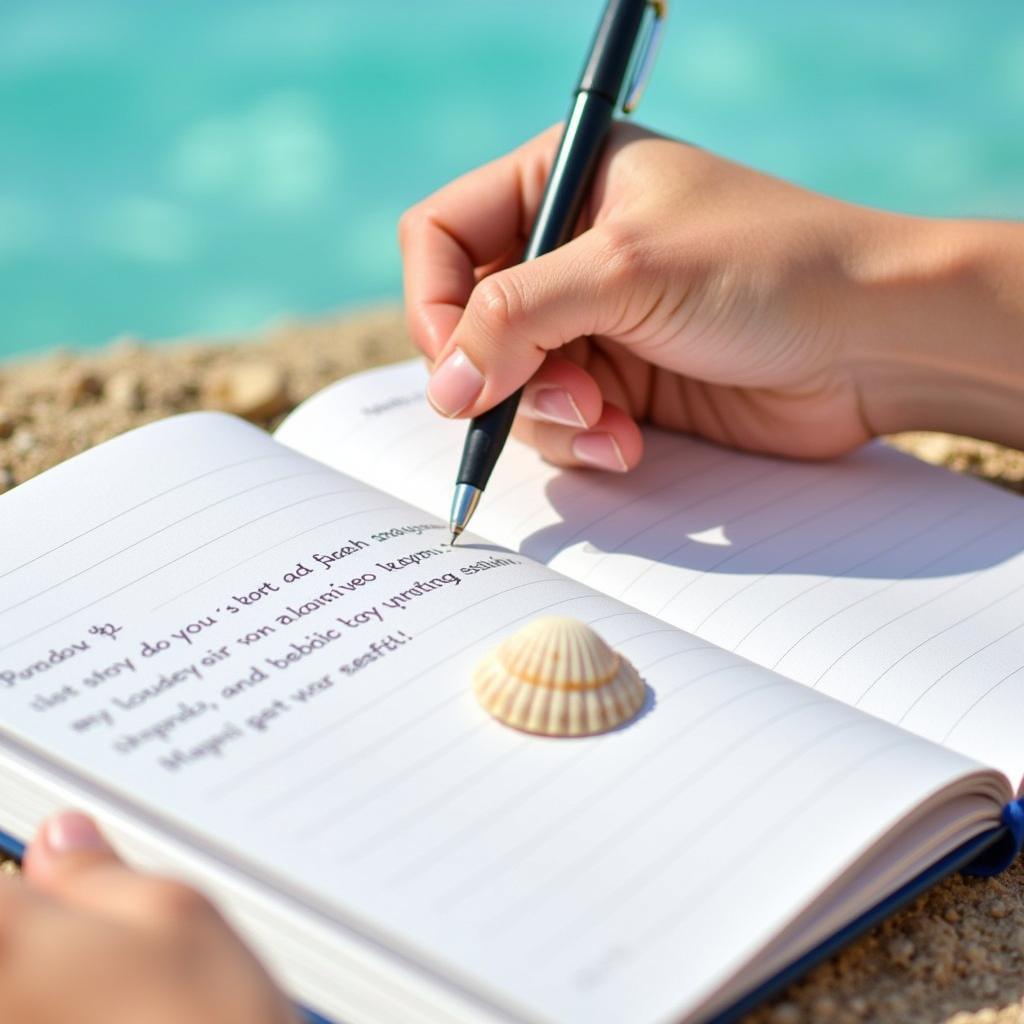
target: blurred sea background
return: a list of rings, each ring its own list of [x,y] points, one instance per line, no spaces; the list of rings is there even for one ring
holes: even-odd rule
[[[0,5],[0,357],[22,356],[58,345],[91,346],[123,334],[151,338],[237,334],[286,318],[319,314],[401,296],[401,267],[395,239],[397,218],[405,207],[466,170],[501,154],[564,115],[602,0],[392,1],[384,4],[321,0],[5,0]],[[669,26],[638,121],[819,190],[857,202],[922,214],[1020,217],[1024,212],[1024,7],[1022,0],[861,0],[851,4],[803,0],[672,1]]]

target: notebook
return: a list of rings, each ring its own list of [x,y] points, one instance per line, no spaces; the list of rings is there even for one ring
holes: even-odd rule
[[[444,521],[465,425],[440,419],[423,402],[425,371],[415,361],[349,378],[312,397],[271,436],[229,415],[195,412],[146,426],[88,451],[0,497],[0,692],[0,829],[22,841],[51,810],[73,804],[94,813],[135,863],[171,871],[210,892],[298,1002],[338,1024],[468,1022],[663,1024],[729,1018],[949,869],[998,870],[1019,848],[1024,754],[1015,734],[1024,706],[1022,505],[1008,493],[921,463],[877,443],[835,462],[810,464],[748,455],[649,430],[642,467],[627,476],[558,470],[511,442],[468,534],[452,548]],[[473,664],[498,641],[541,614],[582,618],[636,665],[650,690],[647,704],[629,725],[590,739],[550,739],[518,733],[488,717],[468,686]]]

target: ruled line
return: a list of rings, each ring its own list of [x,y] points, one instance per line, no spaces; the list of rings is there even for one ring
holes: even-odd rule
[[[859,706],[860,702],[897,666],[929,643],[1005,600],[1024,590],[1024,582],[1012,588],[1007,592],[972,612],[972,613],[959,619],[925,638],[903,653],[875,678],[853,703],[853,706]]]
[[[880,524],[888,522],[897,514],[920,503],[920,498],[913,496],[893,510],[888,511],[875,519],[857,525],[840,536],[829,536],[817,547],[805,549],[793,557],[775,566],[768,572],[754,576],[707,613],[694,629],[698,631],[706,625],[710,619],[752,587],[810,556],[828,549],[845,540],[876,528]],[[763,538],[758,543],[774,539],[790,530],[827,514],[846,502],[841,500],[835,506],[830,506],[816,514],[802,520],[796,520],[780,531]],[[728,563],[732,558],[727,558],[715,565],[716,569]],[[737,557],[750,547],[731,556]]]
[[[715,891],[726,885],[739,865],[750,858],[752,850],[761,849],[779,835],[779,821],[774,821],[751,838],[750,844],[719,869],[714,878],[706,879],[698,889],[690,888],[686,899],[675,903],[672,908],[637,936],[639,942],[652,941],[657,937],[663,941],[669,935],[686,926],[694,910],[708,901]],[[913,745],[912,737],[900,737],[878,747],[849,764],[845,765],[815,786],[813,792],[788,812],[783,820],[789,823],[799,820],[817,803],[829,797],[838,782],[854,776],[864,767],[898,749]],[[854,722],[852,726],[865,724]],[[841,730],[832,730],[832,735]]]
[[[229,469],[259,461],[284,458],[294,458],[296,453],[290,451],[258,456],[223,465],[183,481],[128,508],[53,547],[34,556],[30,559],[0,573],[0,580],[73,543],[133,512],[180,489],[191,485],[207,477],[221,473]]]
[[[503,764],[512,757],[527,753],[531,747],[526,743],[517,745],[502,753],[497,759],[475,769],[472,780],[461,780],[437,793],[432,800],[418,805],[415,811],[405,815],[367,837],[359,844],[339,854],[344,861],[351,864],[370,855],[386,840],[390,840],[420,822],[432,807],[442,807],[475,788],[498,767],[497,761]],[[458,841],[501,818],[501,813],[530,798],[536,787],[535,781],[530,781],[525,787],[496,807],[490,807],[486,819],[475,819],[439,845],[425,851],[411,864],[404,867],[389,879],[389,884],[397,884],[409,874],[415,873],[430,865],[441,850],[449,851],[459,845]],[[600,744],[581,744],[579,752],[548,774],[547,780],[551,781],[600,748]],[[694,678],[691,682],[696,682],[708,675],[738,666],[731,665]],[[331,829],[339,827],[343,822],[333,820],[333,813]],[[674,693],[659,697],[659,702],[666,702]],[[621,647],[637,636],[618,641]]]
[[[998,680],[971,703],[952,724],[943,737],[941,743],[946,743],[959,726],[970,716],[977,707],[981,704],[993,693],[1012,678],[1024,671],[1024,665],[1012,670]]]
[[[610,548],[589,564],[581,579],[587,579],[605,563],[638,538],[671,520],[679,518],[681,514],[700,507],[717,498],[740,489],[771,472],[767,469],[763,474],[744,478],[735,483],[714,491],[703,491],[697,500],[671,506],[670,510],[656,519],[645,521],[641,527]],[[673,489],[691,487],[705,475],[713,472],[728,460],[723,458],[712,462],[693,473],[682,477],[644,493],[639,500],[642,501]],[[638,503],[634,500],[615,508],[595,523],[601,523]],[[645,569],[620,593],[625,593],[645,574]]]
[[[392,791],[403,782],[423,769],[474,739],[491,725],[486,721],[480,721],[468,729],[410,762],[400,771],[383,778],[366,792],[330,809],[323,816],[334,824],[348,816],[349,812],[374,801]],[[292,787],[278,798],[265,802],[253,816],[258,820],[270,816],[282,805],[329,781],[337,781],[338,774],[349,764],[334,764],[323,770],[306,785]],[[464,697],[461,692],[452,695],[434,706],[417,724],[448,708],[451,703]],[[319,812],[316,824],[292,832],[301,839],[312,832],[320,832],[322,824]],[[366,754],[367,748],[362,749],[359,760]]]
[[[692,586],[728,563],[747,554],[751,549],[783,535],[796,527],[815,520],[847,502],[848,498],[842,497],[839,501],[822,509],[818,509],[799,520],[787,520],[783,526],[771,533],[759,536],[742,546],[730,545],[723,557],[705,569],[696,571],[694,575],[659,607],[655,614],[660,615]],[[793,498],[810,490],[819,490],[821,486],[812,479],[802,486],[787,491],[775,498],[749,511],[729,523],[728,527],[734,527],[745,520],[762,515],[766,509],[791,502]],[[696,543],[691,537],[663,557],[668,559]],[[624,594],[633,588],[641,577],[637,577]],[[641,576],[655,567],[659,563],[654,563]]]
[[[566,547],[585,534],[592,526],[596,526],[646,500],[664,492],[688,483],[691,485],[705,475],[717,469],[728,461],[724,456],[681,478],[676,478],[667,484],[662,483],[646,491],[623,505],[619,505],[587,524],[585,528],[577,531],[562,547]],[[581,579],[586,579],[611,555],[620,550],[625,544],[667,520],[676,517],[681,513],[700,507],[716,498],[733,492],[751,482],[751,478],[745,478],[712,492],[703,492],[697,500],[674,506],[670,512],[647,525],[598,559],[595,564],[590,565]],[[755,476],[754,480],[766,475],[770,471],[766,470],[765,473]]]
[[[229,536],[278,513],[321,498],[337,496],[356,492],[350,489],[332,491],[310,496],[272,510],[245,522],[193,548],[91,601],[27,633],[21,635],[11,642],[0,646],[0,651],[7,650],[94,606],[177,563],[182,561],[201,550]]]
[[[1024,628],[1024,623],[1020,623],[962,658],[934,679],[920,692],[897,720],[897,724],[902,724],[920,702],[937,686],[947,677],[982,653]],[[955,625],[959,625],[974,616],[969,616]],[[931,639],[936,638],[949,630],[944,630]]]
[[[418,805],[416,810],[401,817],[366,837],[359,844],[339,854],[346,863],[357,862],[374,853],[384,842],[389,841],[421,822],[432,809],[443,807],[475,789],[511,758],[521,756],[529,751],[529,745],[524,743],[511,747],[496,758],[475,770],[472,779],[459,781],[436,794],[430,801]],[[536,790],[536,781],[532,779],[499,804],[489,806],[486,818],[476,817],[450,836],[421,853],[388,878],[388,884],[401,884],[411,875],[417,875],[435,862],[442,853],[457,848],[463,840],[501,819],[504,813],[532,797]],[[549,783],[601,749],[601,744],[580,744],[579,749],[545,777]]]
[[[254,559],[259,557],[307,534],[333,524],[363,515],[389,511],[403,511],[403,506],[392,504],[350,512],[316,524],[256,552],[252,554],[190,588],[179,593],[151,609],[152,614],[184,596],[188,595]]]
[[[573,490],[565,495],[566,502],[581,495],[586,498],[586,492],[593,487],[593,479],[588,470],[569,471],[563,475],[558,473],[557,479],[571,479],[578,484]],[[618,506],[614,511],[620,511],[637,500],[641,500],[666,489],[683,484],[698,476],[707,469],[715,467],[718,463],[713,461],[706,466],[697,469],[664,485],[659,484],[652,490],[643,492],[639,499],[634,499],[626,505]],[[550,508],[541,495],[540,507],[532,509],[529,514],[510,525],[508,531],[509,536],[516,536],[520,530],[524,529],[529,521]],[[504,492],[499,492],[496,499],[492,499],[491,504],[496,508],[514,491],[533,482],[537,479],[551,475],[551,467],[548,466],[543,474],[521,481]],[[645,459],[643,465],[645,474],[652,474],[655,469],[663,463],[678,460],[678,452],[666,454],[650,460]],[[567,547],[577,539],[578,534],[571,537],[560,546]]]
[[[206,790],[204,795],[209,799],[219,798],[230,793],[240,785],[274,768],[296,754],[306,750],[315,743],[332,735],[341,721],[348,722],[370,711],[413,683],[422,676],[443,664],[452,657],[463,652],[509,624],[505,623],[426,667],[357,709],[346,713],[342,718],[333,720],[318,730],[307,734],[290,746],[261,761],[250,764],[246,769]],[[575,581],[554,579],[547,575],[539,579],[530,581],[488,596],[471,607],[476,607],[496,598],[502,598],[511,592],[542,584],[579,586]],[[421,636],[451,618],[463,612],[459,611],[445,617],[418,632],[417,636]],[[588,593],[564,600],[566,602],[602,596]],[[519,621],[528,616],[522,615],[508,621],[513,622]],[[548,607],[553,607],[564,602],[558,601]]]
[[[545,825],[527,834],[523,841],[503,851],[502,856],[483,867],[481,871],[463,880],[457,888],[445,892],[437,904],[438,909],[455,906],[484,886],[492,884],[517,863],[523,854],[541,847],[566,828],[582,814],[604,801],[608,794],[646,767],[711,718],[749,696],[767,688],[786,685],[779,680],[748,689],[709,709],[698,717],[687,722],[685,727],[648,751],[645,756],[636,760],[618,776],[613,784],[593,793],[566,810],[555,825]],[[743,666],[733,663],[700,673],[666,695],[659,694],[659,706],[667,704],[696,683]],[[737,737],[732,746],[723,749],[718,757],[704,764],[709,768],[729,757],[751,736],[758,733],[765,723],[760,723],[745,735]],[[450,843],[432,851],[430,860],[420,857],[400,876],[394,876],[389,880],[396,883],[404,876],[418,871],[434,862],[437,853],[450,851],[454,844]],[[702,646],[681,651],[660,660],[664,660],[710,647]],[[503,805],[502,812],[512,809],[513,805]],[[471,834],[473,828],[467,827],[463,835]],[[825,698],[818,698],[814,703],[822,704]],[[590,847],[588,854],[601,847]]]
[[[636,832],[637,827],[653,816],[650,808],[642,808],[618,825],[596,845],[588,848],[586,857],[566,863],[515,903],[516,912],[510,915],[509,925],[514,924],[514,919],[523,907],[536,902],[574,876],[578,876],[597,863],[599,857],[623,845],[623,841]],[[670,802],[675,801],[712,772],[716,768],[730,760],[744,743],[767,732],[774,726],[789,721],[809,709],[820,707],[826,698],[810,693],[803,702],[760,721],[740,736],[734,745],[719,752],[718,756],[697,766],[675,786],[672,795],[662,802],[659,813],[663,813]],[[685,846],[717,817],[721,817],[721,807],[716,807],[690,829],[676,845]],[[728,703],[737,703],[747,696],[786,685],[783,681],[763,684],[741,694],[739,699]],[[788,762],[803,755],[808,748],[802,748],[775,765],[764,781],[787,766]],[[489,922],[487,927],[502,931],[499,921]],[[642,873],[647,874],[651,867],[647,864]],[[626,891],[635,891],[634,887],[627,884]]]
[[[550,954],[552,948],[561,945],[583,930],[600,925],[619,909],[629,904],[632,898],[664,877],[666,872],[693,842],[694,838],[708,835],[715,826],[739,816],[743,805],[758,797],[761,790],[782,771],[801,760],[823,743],[848,730],[878,725],[868,718],[837,723],[821,732],[798,750],[787,752],[767,770],[762,768],[739,797],[724,807],[718,806],[697,821],[689,821],[686,828],[675,842],[669,844],[649,863],[625,877],[613,887],[602,886],[599,902],[591,904],[565,923],[565,927],[547,934],[544,939],[530,950],[531,960]],[[528,902],[528,898],[515,904],[512,913],[497,921],[487,923],[484,927],[488,935],[500,934],[516,923]],[[837,781],[843,774],[842,769],[816,788],[816,793],[834,790]],[[894,739],[892,746],[915,742],[911,736]],[[746,859],[752,855],[753,844],[741,851]],[[796,709],[797,714],[814,706],[809,703]],[[703,880],[699,888],[707,888],[712,880]],[[873,750],[867,758],[871,759],[879,753]],[[781,812],[778,819],[785,820]]]
[[[911,573],[899,579],[895,579],[860,597],[832,613],[801,636],[773,663],[772,668],[777,668],[795,649],[823,626],[841,616],[851,609],[907,581],[924,578],[923,574],[952,555],[957,554],[979,542],[987,539],[1007,526],[1016,523],[1018,515],[1013,516],[1001,521],[982,534],[973,536],[955,547],[946,549]],[[946,593],[977,578],[981,573],[976,571],[960,578],[956,585],[942,592]],[[845,655],[841,656],[823,671],[811,685],[817,686],[825,675]],[[860,638],[854,646],[869,638],[875,632]],[[851,647],[846,654],[855,649]],[[884,628],[884,624],[877,629]]]
[[[315,773],[296,783],[287,790],[255,805],[251,813],[258,819],[267,817],[277,808],[292,801],[299,795],[307,795],[317,787],[337,780],[346,769],[361,762],[369,752],[375,753],[396,741],[429,718],[446,709],[453,703],[464,698],[464,691],[460,688],[457,692],[435,704],[420,717],[411,719],[390,732],[374,736],[366,745],[338,760],[319,768]],[[562,607],[587,598],[592,595],[579,595],[549,603],[501,624],[482,634],[461,648],[451,652],[418,673],[413,680],[430,673],[476,645],[516,624],[553,608]],[[362,805],[370,800],[352,797],[328,809],[325,814],[319,811],[315,824],[297,831],[298,836],[321,831],[323,816],[331,821],[331,830],[343,824],[345,817],[355,805]],[[335,725],[346,724],[354,717],[354,713],[335,720]],[[439,621],[416,633],[418,638],[439,625]],[[406,687],[404,683],[388,692],[387,699]],[[640,614],[631,612],[620,612],[601,619]],[[647,636],[654,632],[677,631],[668,627],[638,635]],[[490,724],[484,720],[473,732]],[[469,607],[476,607],[491,598],[486,598]],[[450,747],[446,746],[441,748],[442,754]],[[458,739],[449,746],[458,745]]]
[[[749,485],[776,473],[776,467],[770,467],[762,472],[751,476],[746,476],[735,482],[710,492],[704,492],[698,500],[674,507],[670,511],[636,531],[626,542],[618,545],[599,560],[602,562],[621,550],[628,543],[647,532],[672,520],[679,518],[680,514],[700,507],[719,498],[740,492]],[[655,559],[650,559],[649,564],[636,574],[629,584],[616,590],[621,599],[626,600],[626,595],[640,584],[641,580],[660,567],[664,567],[666,562],[685,548],[696,543],[688,536],[684,542]],[[691,580],[653,614],[659,615],[692,580]],[[743,516],[729,524],[730,526],[742,521],[747,516]],[[696,578],[700,578],[704,573],[698,571]],[[714,464],[709,469],[715,469],[720,464]],[[788,494],[777,500],[789,498]],[[596,568],[587,573],[588,578]],[[720,463],[726,463],[727,459],[723,458]],[[775,499],[768,505],[777,503]]]
[[[5,614],[76,579],[177,526],[220,505],[260,489],[289,480],[307,476],[335,475],[325,468],[317,468],[261,482],[217,500],[163,526],[159,529],[147,535],[87,566],[75,573],[0,610],[0,615]]]
[[[837,580],[846,578],[857,570],[907,544],[907,538],[900,538],[887,547],[876,550],[868,556],[839,573],[829,575],[803,589],[772,609],[769,613],[753,625],[734,647],[737,652],[747,640],[775,616],[806,595]],[[934,523],[925,530],[915,534],[917,540],[967,511],[972,511],[973,506],[963,506]],[[801,640],[796,640],[785,653],[788,654]]]

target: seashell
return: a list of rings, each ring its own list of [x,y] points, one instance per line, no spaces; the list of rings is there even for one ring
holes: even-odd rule
[[[473,690],[482,707],[501,722],[527,732],[553,736],[585,736],[608,731],[633,717],[644,703],[646,686],[630,661],[613,651],[591,627],[577,620],[563,617],[548,617],[536,620],[503,641],[477,664],[473,672]]]

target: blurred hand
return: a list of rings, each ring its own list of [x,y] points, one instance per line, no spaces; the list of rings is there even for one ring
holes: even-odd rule
[[[291,1008],[260,965],[209,903],[181,883],[136,873],[123,864],[86,816],[68,812],[46,822],[28,852],[24,866],[24,880],[0,879],[0,1021],[24,1024],[296,1024]]]
[[[619,124],[608,142],[575,239],[554,252],[518,266],[560,132],[555,127],[507,156],[462,177],[406,212],[401,225],[407,315],[412,336],[434,366],[428,394],[436,409],[448,416],[473,417],[527,383],[516,433],[554,463],[624,470],[639,462],[642,446],[638,420],[745,449],[801,457],[826,457],[848,451],[881,431],[915,428],[962,429],[988,416],[982,394],[952,402],[950,388],[968,376],[952,353],[964,347],[958,329],[979,330],[966,287],[955,280],[955,246],[930,221],[870,211],[817,195],[636,127]],[[1017,333],[1005,332],[1015,353],[1024,313],[1017,307]],[[1004,416],[985,435],[999,433]]]

